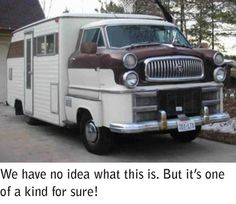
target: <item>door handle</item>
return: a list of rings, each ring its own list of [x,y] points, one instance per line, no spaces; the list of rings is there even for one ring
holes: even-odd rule
[[[26,72],[31,75],[34,73],[31,71]]]

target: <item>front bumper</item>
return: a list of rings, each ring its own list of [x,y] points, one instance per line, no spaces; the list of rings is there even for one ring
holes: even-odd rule
[[[110,128],[111,132],[118,133],[139,133],[151,131],[156,131],[171,130],[176,129],[178,128],[177,123],[180,120],[177,118],[174,119],[170,119],[166,121],[166,125],[163,129],[162,122],[154,121],[143,122],[139,123],[123,124],[118,124],[114,123],[110,124]],[[198,126],[199,126],[211,123],[225,122],[229,120],[231,118],[230,117],[228,113],[217,113],[219,114],[210,115],[206,117],[207,116],[197,116],[189,117],[189,119],[194,120],[197,127]]]

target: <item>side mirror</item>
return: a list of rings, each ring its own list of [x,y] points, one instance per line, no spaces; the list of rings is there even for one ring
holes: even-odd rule
[[[87,54],[96,54],[97,52],[97,44],[92,42],[83,42],[81,45],[80,51],[82,52],[80,53]]]

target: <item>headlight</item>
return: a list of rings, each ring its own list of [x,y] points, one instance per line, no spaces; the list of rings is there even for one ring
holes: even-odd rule
[[[221,66],[224,62],[224,58],[223,54],[222,54],[219,52],[215,53],[215,54],[213,58],[214,62],[217,66]]]
[[[125,54],[123,58],[123,62],[124,66],[128,69],[132,69],[136,67],[137,63],[138,59],[137,61],[137,57],[136,55],[131,53],[126,53],[128,54]]]
[[[214,80],[217,82],[223,82],[225,80],[226,76],[226,70],[224,68],[220,67],[218,69],[217,67],[214,71]]]
[[[123,76],[123,81],[125,86],[129,88],[135,88],[137,86],[139,82],[139,78],[137,73],[133,71],[132,71],[125,73]]]

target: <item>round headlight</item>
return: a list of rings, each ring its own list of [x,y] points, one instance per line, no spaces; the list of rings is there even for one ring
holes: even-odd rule
[[[124,66],[128,69],[132,69],[136,67],[137,63],[138,62],[137,57],[136,55],[131,53],[126,53],[128,54],[125,54],[123,58],[123,62]]]
[[[218,66],[222,65],[224,62],[224,57],[222,53],[218,52],[216,53],[215,54],[213,58],[214,62],[217,66]]]
[[[137,73],[133,71],[132,71],[125,73],[123,76],[123,81],[125,86],[129,88],[135,88],[137,86],[139,82],[139,78]]]
[[[214,80],[217,82],[223,82],[225,80],[226,76],[226,70],[224,68],[220,67],[218,69],[217,67],[214,71]]]

